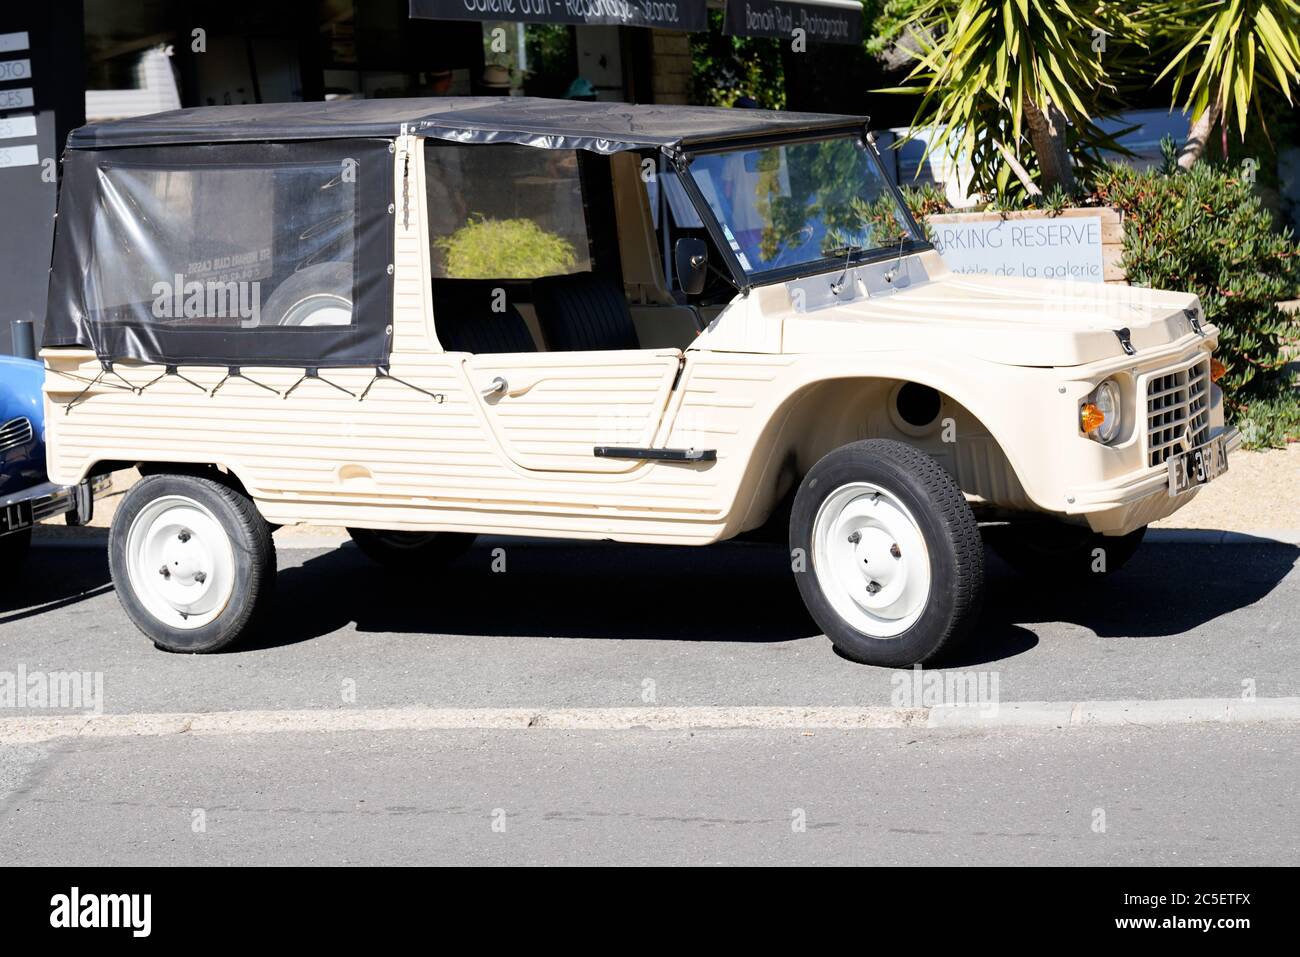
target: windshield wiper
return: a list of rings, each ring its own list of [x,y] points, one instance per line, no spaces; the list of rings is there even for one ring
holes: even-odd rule
[[[902,262],[904,245],[908,238],[905,232],[900,237],[898,253],[893,266],[885,273],[884,277],[886,282],[892,284],[895,278],[897,278],[899,268]]]

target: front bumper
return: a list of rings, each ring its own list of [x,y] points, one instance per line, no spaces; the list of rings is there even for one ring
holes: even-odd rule
[[[1166,468],[1158,467],[1111,481],[1069,489],[1066,514],[1083,516],[1094,531],[1112,535],[1123,535],[1172,514],[1195,497],[1200,488],[1195,488],[1175,497],[1168,495],[1169,479]],[[1242,439],[1238,429],[1221,427],[1211,430],[1210,440],[1223,435],[1229,456],[1241,447]]]
[[[94,499],[109,489],[111,481],[109,476],[100,476],[71,486],[46,482],[0,497],[0,509],[22,502],[32,502],[33,521],[38,522],[62,515],[69,515],[68,524],[83,525],[92,520]]]

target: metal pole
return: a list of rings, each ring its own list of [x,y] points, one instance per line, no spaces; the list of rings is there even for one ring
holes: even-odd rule
[[[13,354],[22,358],[35,359],[36,355],[34,328],[32,321],[28,320],[14,320],[12,324],[12,342]]]

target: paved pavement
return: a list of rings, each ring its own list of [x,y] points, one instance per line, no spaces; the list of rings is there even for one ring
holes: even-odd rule
[[[854,665],[838,657],[803,609],[780,547],[730,544],[704,549],[609,546],[530,546],[505,545],[505,572],[492,572],[492,547],[476,548],[446,572],[412,583],[383,572],[352,548],[281,551],[277,615],[263,636],[227,654],[179,657],[158,651],[128,622],[112,591],[102,550],[38,548],[16,588],[0,600],[0,669],[102,671],[106,711],[117,713],[359,707],[581,707],[731,705],[836,706],[890,704],[894,672]],[[1035,589],[990,558],[990,593],[979,634],[947,663],[956,669],[996,673],[1002,701],[1237,698],[1248,680],[1259,697],[1300,696],[1300,549],[1287,545],[1177,546],[1145,546],[1128,568],[1109,581],[1086,588]]]
[[[1219,863],[1300,864],[1300,735],[1292,722],[1032,730],[826,729],[646,730],[311,730],[78,737],[0,746],[0,863]],[[138,634],[116,604],[98,548],[42,547],[0,604],[0,671],[102,671],[107,714],[326,709],[334,718],[359,709],[423,708],[834,707],[890,705],[897,672],[856,666],[838,657],[804,613],[778,547],[730,544],[702,550],[488,542],[442,573],[414,583],[380,571],[352,548],[282,550],[277,611],[267,633],[231,653],[202,657],[165,655]],[[1300,548],[1281,544],[1146,546],[1123,574],[1087,589],[1035,590],[991,558],[989,598],[979,636],[946,665],[996,679],[1001,701],[1240,699],[1245,686],[1267,700],[1300,695]],[[505,572],[491,571],[496,547],[504,548]],[[0,718],[52,712],[10,707]]]
[[[309,734],[68,740],[50,747],[1,749],[0,781],[22,782],[0,800],[0,864],[901,864],[1297,864],[1295,796],[1300,780],[1300,741],[1294,731],[1265,728],[1207,727],[1195,729],[975,733],[718,731],[689,733],[527,731]]]

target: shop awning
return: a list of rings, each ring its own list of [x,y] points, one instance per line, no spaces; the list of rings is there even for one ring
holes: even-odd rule
[[[506,21],[530,23],[628,26],[690,31],[707,30],[706,0],[409,0],[409,14],[411,18],[483,21]]]
[[[727,0],[723,32],[727,35],[769,37],[791,40],[794,29],[803,29],[808,43],[861,44],[863,36],[863,7],[860,0],[756,0]]]

